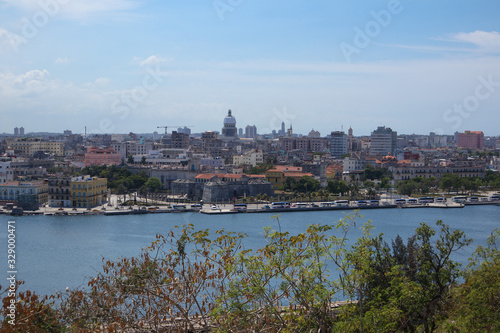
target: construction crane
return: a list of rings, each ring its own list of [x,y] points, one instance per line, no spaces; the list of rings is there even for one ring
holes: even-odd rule
[[[184,126],[174,125],[170,125],[168,126],[157,126],[157,128],[164,128],[165,130],[165,135],[167,135],[167,131],[169,127],[172,128],[172,127],[177,128],[182,127],[186,127],[190,128],[194,126]]]

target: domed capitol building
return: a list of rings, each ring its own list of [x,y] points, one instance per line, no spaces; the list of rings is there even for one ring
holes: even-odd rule
[[[236,120],[234,116],[232,116],[232,111],[228,109],[228,114],[224,119],[222,131],[222,136],[226,138],[236,138],[238,137],[236,124]]]

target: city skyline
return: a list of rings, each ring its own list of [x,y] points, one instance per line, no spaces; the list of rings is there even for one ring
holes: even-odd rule
[[[15,127],[24,127],[27,132],[60,132],[67,129],[82,134],[86,125],[88,133],[153,133],[160,126],[175,124],[192,126],[193,133],[222,129],[222,120],[228,109],[233,111],[239,129],[254,124],[259,134],[280,130],[282,122],[293,125],[294,132],[306,135],[313,128],[325,136],[331,132],[352,127],[356,135],[368,135],[379,126],[390,127],[399,133],[446,134],[480,129],[487,136],[499,135],[497,125],[500,120],[500,23],[497,18],[500,6],[497,1],[484,1],[480,4],[462,1],[375,1],[367,3],[293,2],[236,1],[216,0],[197,5],[156,1],[114,0],[110,1],[24,0],[0,0],[0,116],[0,132],[11,133]]]

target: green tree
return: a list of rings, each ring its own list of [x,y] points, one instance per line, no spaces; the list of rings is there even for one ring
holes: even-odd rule
[[[155,177],[150,177],[146,182],[144,185],[150,192],[154,192],[162,189],[162,184],[159,178]]]
[[[387,176],[385,176],[381,178],[380,188],[390,188],[390,178]]]
[[[369,179],[370,180],[374,180],[383,178],[384,176],[391,177],[389,176],[393,174],[387,169],[385,168],[374,168],[371,164],[367,164],[365,168],[363,176],[363,180]]]
[[[498,331],[499,250],[497,245],[500,235],[497,230],[488,241],[488,247],[479,247],[472,259],[464,284],[457,288],[456,280],[462,275],[459,265],[450,258],[452,253],[471,243],[460,230],[452,231],[440,221],[436,223],[437,231],[423,222],[406,243],[398,236],[389,247],[382,235],[372,236],[373,226],[368,222],[362,226],[362,235],[354,243],[347,238],[356,225],[356,215],[351,215],[333,224],[311,224],[305,232],[294,235],[282,231],[278,216],[276,230],[266,227],[264,235],[267,244],[259,250],[242,249],[241,240],[245,235],[219,230],[212,234],[207,230],[195,231],[192,225],[174,229],[165,236],[157,235],[156,240],[137,257],[109,261],[103,260],[103,269],[89,281],[87,290],[74,290],[41,299],[29,292],[19,294],[20,302],[16,302],[16,332],[109,331],[193,331],[197,329],[225,332],[253,331],[258,332],[432,332],[438,329],[449,331]],[[345,298],[354,302],[332,311],[331,304]],[[3,299],[2,318],[7,318],[9,301],[7,297]],[[9,328],[4,321],[0,329]]]
[[[297,182],[294,187],[293,190],[303,193],[317,191],[320,187],[321,185],[319,181],[311,177],[307,176],[303,176]]]
[[[263,164],[258,164],[245,172],[248,174],[263,174],[274,167],[274,165],[269,163],[265,163]]]
[[[127,188],[122,184],[120,184],[116,189],[116,193],[119,195],[123,195],[123,203],[127,202],[126,201],[126,196],[128,193]]]
[[[327,184],[327,188],[330,193],[335,194],[341,194],[339,193],[345,194],[349,191],[349,187],[346,182],[342,180],[343,181],[333,180],[329,180]]]
[[[338,330],[347,332],[370,331],[396,332],[403,331],[414,332],[418,330],[425,332],[433,332],[446,317],[450,306],[450,289],[456,285],[456,280],[461,276],[460,265],[449,258],[451,254],[470,244],[471,240],[465,237],[464,233],[458,230],[452,231],[441,221],[437,221],[439,233],[423,222],[406,246],[398,238],[394,244],[392,253],[380,236],[375,238],[371,236],[369,228],[365,228],[364,234],[346,255],[345,266],[343,270],[347,272],[345,279],[344,292],[358,302],[345,308],[337,325]]]
[[[130,164],[134,164],[134,159],[132,155],[129,155],[127,159],[127,163]]]
[[[147,205],[148,201],[148,196],[150,191],[149,190],[145,185],[142,185],[139,189],[139,193],[145,198],[145,202]]]
[[[415,191],[417,187],[415,183],[416,182],[414,182],[410,180],[406,180],[404,181],[400,181],[396,186],[396,188],[401,195],[404,195],[411,196],[414,191]]]
[[[373,188],[369,188],[367,192],[367,196],[371,199],[375,199],[377,196],[377,191]]]
[[[453,189],[457,190],[462,187],[461,186],[461,180],[459,176],[454,174],[447,173],[443,175],[441,179],[440,186],[443,190],[445,190],[449,193]]]
[[[283,183],[283,189],[286,191],[290,191],[294,189],[297,182],[293,177],[286,177]]]
[[[452,302],[454,305],[451,316],[444,326],[448,326],[448,329],[455,331],[470,332],[500,332],[500,326],[500,250],[499,246],[500,236],[500,230],[496,229],[488,239],[486,247],[478,246],[472,257],[468,266],[465,272],[465,282],[451,292],[453,296]]]
[[[375,183],[373,181],[369,180],[366,180],[363,182],[363,186],[366,188],[373,188],[375,187]]]

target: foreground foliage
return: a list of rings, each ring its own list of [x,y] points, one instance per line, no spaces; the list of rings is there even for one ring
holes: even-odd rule
[[[459,264],[450,259],[451,254],[472,243],[460,230],[453,231],[439,220],[435,230],[423,222],[405,243],[399,235],[389,247],[381,235],[373,236],[371,223],[362,227],[362,235],[354,243],[347,238],[356,226],[356,215],[345,218],[332,225],[312,225],[303,233],[294,236],[282,231],[277,216],[278,230],[265,229],[266,246],[255,250],[243,248],[245,235],[220,230],[211,235],[208,230],[196,231],[192,225],[177,228],[165,236],[160,235],[138,258],[125,258],[115,261],[105,261],[102,272],[89,281],[87,290],[74,290],[43,298],[29,292],[18,293],[16,308],[16,326],[8,324],[10,298],[3,297],[2,331],[25,332],[126,331],[185,332],[205,331],[220,332],[369,332],[499,331],[499,271],[498,231],[493,233],[486,247],[478,247],[464,274],[465,284],[456,283],[463,276]],[[337,307],[338,301],[345,301],[345,306]]]

